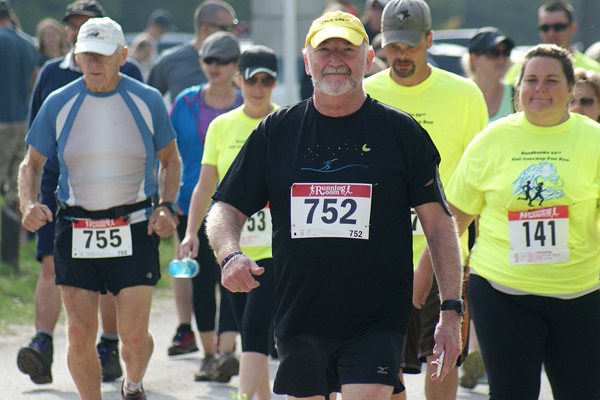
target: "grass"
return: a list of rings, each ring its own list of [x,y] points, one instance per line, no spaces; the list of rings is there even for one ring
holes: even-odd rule
[[[34,295],[40,268],[40,264],[35,258],[35,240],[29,240],[25,245],[21,245],[19,251],[19,271],[15,272],[9,265],[0,262],[0,332],[5,331],[7,324],[33,324],[35,316],[34,305]],[[168,277],[168,264],[174,255],[173,235],[166,239],[162,239],[159,248],[162,279],[156,284],[158,289],[170,289],[170,281]],[[64,313],[61,313],[61,318],[64,318]]]

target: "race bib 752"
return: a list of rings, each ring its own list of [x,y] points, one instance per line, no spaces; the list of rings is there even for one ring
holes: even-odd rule
[[[291,237],[294,239],[324,237],[331,237],[353,239],[369,239],[369,231],[371,207],[372,184],[345,183],[305,183],[291,185],[291,205],[290,209],[291,221]]]

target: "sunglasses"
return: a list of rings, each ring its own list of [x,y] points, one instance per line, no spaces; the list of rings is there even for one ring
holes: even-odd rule
[[[582,97],[584,98],[576,99],[572,98],[569,102],[569,105],[573,105],[578,102],[579,102],[582,107],[587,108],[592,107],[595,103],[597,98],[593,97]]]
[[[227,32],[231,32],[235,29],[236,25],[235,23],[231,25],[220,25],[209,22],[202,22],[202,24],[205,24],[210,26],[214,28],[217,28],[222,31]]]
[[[489,59],[497,59],[501,56],[506,57],[506,58],[510,57],[512,49],[507,48],[503,50],[493,49],[489,51],[485,52],[479,52],[475,54],[480,55],[478,56],[484,55]]]
[[[224,66],[229,64],[235,61],[236,60],[225,60],[214,57],[207,57],[202,60],[204,63],[208,65],[213,65],[211,64],[215,63],[220,66]]]
[[[542,32],[547,33],[552,28],[555,32],[559,32],[564,30],[569,26],[572,24],[564,23],[556,23],[554,24],[547,24],[541,25],[537,28]]]
[[[275,84],[276,80],[274,77],[270,76],[259,79],[255,76],[253,77],[248,79],[244,79],[245,84],[252,87],[259,83],[264,87],[269,88],[273,86]]]

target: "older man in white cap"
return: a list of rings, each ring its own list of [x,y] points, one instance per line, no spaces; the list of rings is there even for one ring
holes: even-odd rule
[[[314,96],[304,102],[279,109],[265,118],[250,136],[212,198],[216,201],[208,215],[207,232],[222,268],[222,283],[233,292],[249,292],[259,285],[253,276],[265,271],[240,251],[239,233],[246,219],[269,203],[273,225],[273,254],[275,273],[275,326],[280,362],[273,391],[294,398],[322,399],[340,390],[345,400],[365,399],[388,400],[391,394],[404,389],[398,377],[402,347],[411,310],[412,262],[410,207],[414,206],[424,222],[424,228],[431,241],[443,300],[460,297],[461,268],[458,241],[437,176],[438,153],[425,130],[406,114],[369,98],[363,90],[362,81],[373,57],[363,25],[356,17],[341,11],[326,14],[314,21],[306,38],[305,67],[314,84]],[[443,352],[451,366],[460,352],[459,314],[443,317],[439,328],[437,354]],[[440,379],[450,370],[444,362]]]
[[[69,344],[67,358],[70,371],[82,400],[98,400],[102,399],[100,365],[94,344],[98,326],[97,314],[99,295],[108,291],[114,294],[118,312],[118,323],[127,375],[122,390],[122,399],[146,399],[141,382],[153,349],[153,338],[147,329],[153,288],[160,277],[158,258],[158,236],[165,237],[175,232],[175,199],[179,181],[180,163],[169,119],[158,91],[118,72],[127,55],[123,33],[120,26],[110,18],[92,18],[81,27],[74,53],[83,73],[83,77],[52,93],[43,104],[27,135],[28,151],[19,172],[19,191],[24,227],[33,232],[52,220],[53,216],[48,207],[37,202],[42,165],[53,152],[57,152],[61,173],[57,193],[59,203],[54,254],[55,260],[56,282],[60,286],[66,312]],[[160,191],[160,204],[153,210],[151,198],[157,190],[154,180],[155,158],[159,158],[158,184]]]

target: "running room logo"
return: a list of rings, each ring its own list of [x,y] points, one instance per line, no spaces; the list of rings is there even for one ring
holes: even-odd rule
[[[311,185],[310,192],[309,196],[348,196],[353,194],[351,190],[351,185]]]
[[[563,186],[563,183],[556,171],[556,167],[551,163],[547,162],[543,162],[536,165],[531,165],[521,173],[517,179],[513,182],[513,196],[518,196],[517,200],[527,201],[529,206],[542,206],[543,201],[561,198],[565,196],[564,191],[558,187]]]

